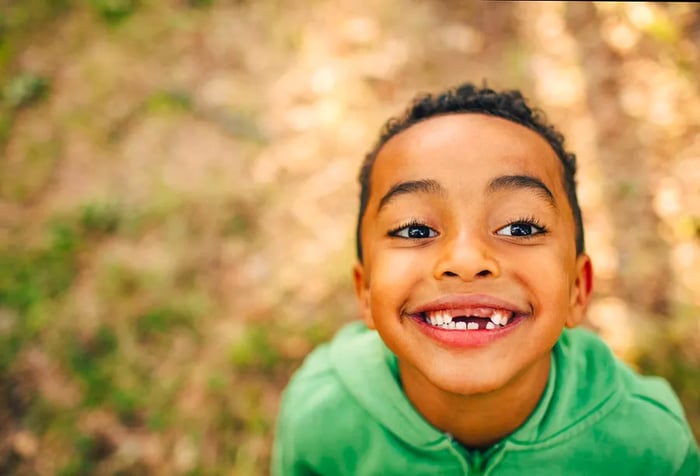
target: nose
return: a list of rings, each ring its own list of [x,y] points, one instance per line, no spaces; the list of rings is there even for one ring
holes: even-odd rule
[[[439,255],[433,270],[434,277],[439,280],[449,277],[457,277],[465,281],[470,281],[482,278],[500,276],[500,266],[486,238],[473,233],[463,232],[452,237],[445,237],[439,250]]]

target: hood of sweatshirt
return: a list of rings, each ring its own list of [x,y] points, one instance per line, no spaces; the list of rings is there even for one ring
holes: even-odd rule
[[[609,365],[615,361],[606,345],[589,331],[566,329],[553,349],[549,379],[540,401],[531,415],[518,429],[504,440],[507,444],[518,446],[547,442],[555,443],[572,431],[577,431],[607,414],[618,402],[622,393],[618,365]],[[331,362],[348,393],[379,422],[398,438],[415,447],[429,448],[444,442],[445,434],[428,423],[415,409],[403,393],[399,378],[397,358],[383,343],[376,332],[370,331],[361,323],[346,327],[331,344],[330,351]],[[594,360],[608,361],[602,365]],[[577,339],[570,338],[577,333]]]

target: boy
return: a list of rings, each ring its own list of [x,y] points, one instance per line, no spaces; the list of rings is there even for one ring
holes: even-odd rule
[[[367,156],[360,172],[361,195],[357,234],[358,261],[354,270],[355,287],[364,323],[349,324],[328,344],[311,353],[286,390],[279,419],[272,463],[275,475],[617,475],[700,475],[700,456],[677,398],[664,380],[638,376],[614,357],[602,341],[591,333],[573,329],[582,320],[592,292],[592,263],[585,253],[581,215],[575,191],[575,156],[565,151],[561,135],[528,107],[518,91],[497,92],[467,84],[437,96],[426,96],[414,103],[401,119],[388,121],[377,145]]]

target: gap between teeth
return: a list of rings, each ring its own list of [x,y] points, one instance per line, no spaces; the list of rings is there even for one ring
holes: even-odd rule
[[[426,314],[425,321],[435,326],[447,329],[466,330],[475,330],[479,329],[479,325],[474,322],[453,321],[451,315],[447,311],[442,312],[438,311],[432,313]],[[496,328],[503,327],[508,323],[509,317],[506,312],[498,310],[492,313],[486,325],[486,329],[491,330]]]

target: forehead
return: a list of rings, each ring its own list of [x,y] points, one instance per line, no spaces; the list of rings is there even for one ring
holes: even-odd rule
[[[481,181],[490,180],[497,175],[529,175],[539,178],[557,194],[563,193],[562,180],[562,166],[556,154],[547,141],[537,133],[524,126],[502,118],[475,113],[460,113],[438,116],[419,122],[391,138],[378,153],[372,172],[371,189],[378,194],[401,181],[430,178],[471,187]]]

